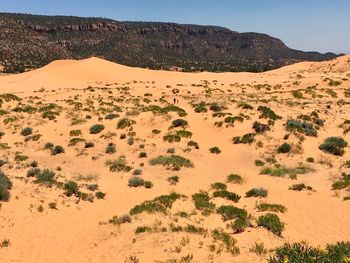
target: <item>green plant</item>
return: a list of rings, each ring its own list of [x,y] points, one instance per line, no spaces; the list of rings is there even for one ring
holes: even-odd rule
[[[10,193],[9,191],[12,187],[12,183],[8,177],[0,170],[0,201],[8,201],[10,197]]]
[[[231,227],[235,233],[240,233],[244,232],[245,229],[251,225],[249,219],[247,218],[236,218],[234,222],[231,225]]]
[[[3,240],[2,240],[0,244],[0,248],[3,248],[11,246],[10,245],[10,240],[9,239],[5,239]]]
[[[124,156],[120,156],[118,159],[114,160],[108,160],[106,163],[107,166],[109,166],[111,172],[128,172],[132,170],[132,167],[128,166],[126,160]]]
[[[291,146],[291,145],[287,143],[284,143],[278,147],[277,150],[278,153],[288,153],[290,152],[292,147]]]
[[[265,164],[265,162],[261,160],[255,160],[255,165],[258,166],[264,166]]]
[[[239,201],[241,197],[235,193],[230,192],[225,190],[218,190],[220,191],[216,191],[213,193],[213,197],[220,197],[234,202],[238,202]]]
[[[193,166],[192,162],[189,160],[183,157],[176,155],[172,155],[170,156],[159,156],[150,160],[150,164],[153,165],[161,165],[172,168],[174,170],[179,170],[183,167],[188,168],[192,168]]]
[[[130,178],[128,182],[128,186],[132,187],[136,187],[143,186],[145,185],[145,181],[142,178],[138,177],[135,176],[135,177]]]
[[[308,190],[311,191],[312,189],[312,187],[310,186],[308,186],[303,183],[299,184],[293,184],[290,188],[289,186],[289,190],[296,191]]]
[[[278,216],[274,214],[268,213],[265,215],[263,215],[258,218],[257,222],[258,226],[264,227],[265,228],[275,234],[279,236],[281,236],[283,229],[284,231],[285,226],[283,222],[281,222]]]
[[[55,172],[52,171],[47,169],[42,170],[44,171],[39,172],[41,173],[35,175],[36,181],[35,179],[34,183],[43,184],[49,186],[51,186],[56,183],[55,176]]]
[[[249,144],[253,142],[255,137],[255,134],[253,133],[250,133],[246,134],[241,137],[239,136],[233,137],[232,142],[235,144]]]
[[[225,190],[227,189],[227,185],[223,183],[219,182],[215,182],[217,183],[213,183],[211,186],[212,189],[217,190]]]
[[[267,254],[268,251],[267,250],[262,242],[260,243],[255,242],[253,246],[249,249],[249,251],[254,253],[259,256],[263,256]]]
[[[225,221],[232,220],[237,218],[246,219],[248,218],[248,214],[246,210],[230,205],[226,206],[221,206],[215,211],[222,216],[223,221]]]
[[[55,155],[53,156],[60,154],[65,153],[65,151],[63,147],[59,145],[56,145],[51,151],[51,155]]]
[[[299,165],[299,166],[291,168],[282,166],[280,167],[265,167],[261,169],[260,174],[262,174],[279,177],[283,177],[287,175],[292,178],[294,178],[298,175],[300,174],[304,174],[315,171],[314,170],[314,169],[308,166],[303,165]]]
[[[99,191],[95,193],[96,198],[99,199],[104,199],[106,195],[106,194],[100,191]]]
[[[221,152],[221,150],[217,147],[213,147],[209,149],[210,152],[216,154],[222,153]]]
[[[245,195],[247,197],[267,197],[268,193],[268,190],[264,188],[260,187],[262,188],[254,188],[246,192]]]
[[[108,143],[107,147],[106,148],[105,153],[110,154],[112,154],[116,152],[116,145],[113,143]]]
[[[23,136],[27,136],[32,134],[33,130],[33,129],[29,127],[25,127],[27,128],[22,129],[21,134]]]
[[[67,181],[69,182],[65,183],[63,188],[65,191],[65,195],[68,196],[77,195],[79,190],[79,187],[77,183],[73,181]]]
[[[210,198],[208,193],[206,192],[201,191],[201,192],[193,194],[192,197],[192,199],[196,208],[197,209],[201,211],[202,211],[203,214],[207,215],[214,211],[215,207],[215,204],[211,202],[210,203]]]
[[[227,182],[230,183],[241,184],[243,183],[243,179],[240,175],[236,174],[231,174],[227,176]]]
[[[100,124],[96,124],[92,126],[91,126],[89,130],[90,132],[90,134],[97,134],[103,131],[105,127],[104,125]]]
[[[280,204],[261,203],[257,205],[257,209],[261,212],[269,211],[274,212],[278,212],[285,213],[287,210],[288,209],[284,206]]]
[[[348,144],[343,138],[339,137],[330,137],[326,139],[325,139],[324,143],[319,146],[319,149],[326,153],[329,153],[338,156],[342,156],[344,153],[344,148],[348,146]]]
[[[177,119],[172,121],[172,126],[176,128],[177,127],[184,127],[188,125],[188,122],[186,120],[182,119]]]

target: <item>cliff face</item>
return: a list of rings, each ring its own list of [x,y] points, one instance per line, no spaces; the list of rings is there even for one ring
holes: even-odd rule
[[[108,19],[52,16],[54,17],[1,13],[0,18],[0,63],[8,71],[20,71],[26,69],[40,67],[54,60],[71,58],[78,59],[96,56],[115,62],[131,66],[147,67],[154,69],[166,69],[179,68],[185,71],[263,71],[301,61],[321,61],[336,58],[334,53],[321,54],[316,52],[304,52],[288,48],[281,40],[263,34],[253,33],[239,33],[222,27],[174,24],[170,23],[136,22],[119,22]]]

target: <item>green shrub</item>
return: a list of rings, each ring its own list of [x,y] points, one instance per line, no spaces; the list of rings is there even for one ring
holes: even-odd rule
[[[77,183],[73,181],[67,181],[69,182],[65,183],[63,188],[65,191],[65,195],[68,196],[77,195],[79,190],[79,187]]]
[[[216,191],[213,193],[213,197],[220,197],[234,202],[238,202],[239,201],[241,197],[235,193],[230,192],[225,190],[218,190],[220,191]]]
[[[247,133],[249,134],[246,134],[241,137],[239,136],[233,137],[232,142],[235,144],[249,144],[253,142],[255,137],[255,134],[251,133]]]
[[[254,188],[246,192],[245,195],[247,197],[267,197],[268,193],[268,190],[264,188],[260,187],[262,188]]]
[[[106,163],[107,166],[109,166],[111,172],[128,172],[132,170],[132,167],[128,166],[126,160],[124,156],[120,156],[118,159],[111,161],[113,160],[108,160]]]
[[[227,189],[227,185],[223,183],[219,182],[215,182],[217,183],[213,183],[211,186],[212,189],[217,190],[225,190]]]
[[[264,106],[259,106],[258,109],[258,111],[262,112],[260,113],[262,114],[258,117],[261,118],[273,120],[276,121],[274,120],[282,119],[282,117],[276,114],[273,110],[268,107]]]
[[[335,181],[332,185],[332,189],[335,190],[341,190],[346,188],[350,186],[350,174],[342,173],[341,179],[337,181]]]
[[[172,168],[174,170],[179,170],[183,167],[188,168],[192,168],[193,166],[192,162],[189,160],[183,157],[176,155],[172,155],[170,156],[159,156],[150,160],[150,164],[153,165],[161,165]]]
[[[293,184],[290,188],[289,186],[289,190],[296,191],[308,190],[311,191],[312,189],[312,187],[310,186],[308,186],[303,183],[299,184]]]
[[[10,191],[12,187],[12,183],[8,177],[1,171],[0,172],[0,201],[8,201],[10,197],[10,194],[9,189]]]
[[[172,121],[172,126],[175,127],[184,127],[188,125],[188,122],[186,120],[182,119],[177,119]]]
[[[149,227],[147,226],[138,226],[135,230],[135,234],[139,234],[152,231],[153,230]]]
[[[277,150],[278,153],[288,153],[290,152],[292,147],[291,146],[291,145],[287,143],[284,143],[278,147]]]
[[[81,130],[71,130],[70,132],[70,136],[73,137],[80,136],[82,134]]]
[[[344,153],[344,148],[348,146],[348,144],[343,138],[339,137],[328,137],[324,142],[324,143],[319,146],[319,149],[326,153],[329,153],[338,156],[342,156]]]
[[[133,177],[129,179],[128,184],[129,187],[136,187],[143,186],[145,185],[145,181],[142,178],[138,177]]]
[[[42,170],[44,171],[39,172],[41,173],[35,175],[36,181],[35,179],[34,183],[43,184],[49,186],[53,186],[51,185],[56,184],[55,176],[55,172],[52,171],[47,169]]]
[[[274,212],[279,212],[284,213],[288,210],[287,209],[285,206],[278,204],[261,203],[257,205],[257,209],[261,212],[269,211]]]
[[[23,136],[27,136],[32,134],[33,130],[33,129],[29,127],[25,127],[27,128],[22,129],[21,134]]]
[[[270,130],[270,128],[267,124],[263,124],[259,122],[255,121],[253,124],[252,128],[254,129],[256,133],[263,133]]]
[[[199,149],[199,144],[196,142],[192,140],[188,142],[187,145],[189,147],[194,147],[195,149]]]
[[[291,132],[293,131],[297,131],[307,136],[310,136],[317,137],[318,132],[317,131],[313,125],[314,124],[304,121],[302,122],[298,120],[288,120],[286,124],[286,129]]]
[[[136,121],[126,118],[122,118],[122,119],[118,121],[117,125],[117,129],[123,129],[131,126],[136,123]]]
[[[234,222],[231,225],[231,226],[235,233],[240,233],[244,232],[245,229],[250,226],[250,222],[249,219],[245,218],[236,218]]]
[[[304,243],[285,244],[281,247],[277,248],[274,255],[269,258],[269,263],[282,263],[286,262],[291,263],[338,263],[347,262],[347,260],[350,256],[350,242],[339,242],[334,245],[327,245],[325,250],[318,248],[310,247],[308,244]]]
[[[171,176],[169,177],[168,178],[168,182],[172,185],[176,185],[179,181],[179,176]]]
[[[220,206],[217,210],[216,212],[222,216],[224,222],[225,221],[232,220],[237,218],[246,219],[248,218],[248,214],[246,210],[244,209],[238,208],[234,206],[229,205],[227,206]]]
[[[116,152],[116,145],[113,143],[108,143],[107,147],[106,148],[105,153],[110,154],[112,154]]]
[[[106,195],[106,194],[100,191],[99,191],[95,193],[96,198],[99,199],[104,199]]]
[[[299,165],[299,166],[291,168],[286,167],[282,166],[283,167],[265,167],[261,169],[260,174],[262,174],[279,177],[283,177],[287,175],[292,178],[295,178],[297,175],[302,174],[306,174],[314,171],[314,169],[310,167],[302,165]]]
[[[65,153],[65,151],[63,147],[58,145],[56,145],[51,151],[51,155],[56,155],[60,154]]]
[[[210,152],[216,154],[220,154],[221,152],[221,150],[217,147],[213,147],[209,149]]]
[[[105,127],[105,126],[101,124],[96,124],[92,126],[91,126],[89,130],[90,130],[90,134],[97,134],[103,131]]]
[[[279,236],[281,236],[283,229],[284,231],[285,226],[283,222],[281,222],[278,216],[274,214],[268,213],[268,214],[260,216],[257,221],[258,226],[264,227],[265,228],[275,234]]]
[[[265,162],[261,160],[255,160],[255,165],[258,166],[264,166],[265,164]]]
[[[208,193],[206,192],[198,192],[200,193],[193,194],[192,197],[195,206],[198,210],[202,211],[203,214],[207,215],[214,211],[215,207],[215,204],[211,202],[210,203],[210,198]]]
[[[176,193],[172,193],[168,195],[163,195],[156,198],[150,201],[146,201],[136,206],[130,210],[130,215],[134,215],[139,214],[144,212],[151,213],[166,213],[167,209],[167,208],[171,208],[174,202],[182,196]]]
[[[231,174],[227,176],[227,182],[230,183],[241,184],[243,183],[243,179],[240,175],[236,174]]]
[[[312,157],[309,157],[305,160],[310,163],[314,163],[315,161],[316,160]]]

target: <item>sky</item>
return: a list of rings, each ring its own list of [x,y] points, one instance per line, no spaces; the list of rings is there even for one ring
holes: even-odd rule
[[[239,32],[254,32],[265,33],[283,40],[289,47],[306,51],[312,51],[342,53],[350,53],[350,0],[61,0],[57,1],[47,0],[0,0],[0,12],[11,12],[50,15],[63,15],[105,17],[121,21],[154,21],[223,26]]]

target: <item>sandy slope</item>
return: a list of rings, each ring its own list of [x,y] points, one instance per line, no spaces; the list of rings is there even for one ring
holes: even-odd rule
[[[318,63],[301,63],[261,74],[243,73],[187,73],[155,71],[119,65],[96,58],[77,61],[56,61],[43,68],[18,75],[0,77],[0,94],[11,93],[21,97],[21,101],[4,102],[1,108],[8,112],[0,117],[0,131],[6,132],[0,143],[7,143],[10,149],[0,149],[1,159],[9,161],[1,168],[13,182],[10,201],[0,203],[0,240],[9,239],[11,244],[6,248],[0,248],[0,262],[132,262],[130,256],[135,256],[142,262],[164,262],[193,254],[193,262],[264,262],[267,256],[260,257],[249,251],[255,242],[263,242],[266,248],[271,249],[284,243],[306,240],[313,245],[319,246],[340,241],[349,241],[350,231],[348,221],[350,217],[349,202],[341,200],[350,194],[345,190],[333,191],[331,184],[343,172],[350,172],[343,164],[350,159],[349,148],[341,158],[324,153],[317,148],[328,136],[341,136],[350,143],[350,133],[344,134],[339,125],[349,118],[349,104],[339,104],[339,100],[350,101],[345,96],[345,90],[350,88],[350,56],[344,56],[334,61]],[[181,232],[177,233],[156,231],[135,235],[136,226],[149,225],[158,229],[171,223],[195,224],[210,229],[227,227],[216,213],[206,217],[196,210],[190,196],[200,190],[209,191],[213,182],[226,182],[226,176],[235,172],[244,178],[243,185],[227,184],[229,190],[243,196],[236,206],[247,209],[254,219],[263,214],[255,208],[257,202],[266,201],[285,205],[289,211],[277,214],[286,225],[281,238],[254,224],[241,234],[232,234],[241,252],[237,257],[224,251],[218,254],[210,251],[209,246],[215,243],[210,237]],[[65,196],[63,190],[56,187],[50,188],[36,184],[26,176],[29,162],[37,160],[41,169],[48,168],[56,171],[58,181],[65,182],[80,175],[96,175],[92,182],[78,181],[80,187],[86,191],[86,184],[97,183],[106,196],[104,200],[95,199],[93,203]],[[276,154],[276,147],[284,142],[286,121],[300,114],[308,114],[316,110],[326,124],[318,130],[318,137],[305,137],[300,149],[291,154]],[[157,115],[150,112],[140,112],[140,105],[148,105],[144,98],[150,99],[149,105],[165,106],[173,103],[173,97],[179,100],[178,106],[187,111],[188,130],[193,133],[192,140],[199,142],[200,150],[185,151],[188,138],[178,143],[167,143],[162,139],[174,119],[179,118],[176,113]],[[189,196],[186,200],[176,201],[167,215],[143,213],[132,218],[132,222],[118,226],[107,223],[112,216],[127,214],[132,207],[144,201],[173,191]],[[313,168],[315,172],[299,175],[296,180],[259,174],[261,168],[254,165],[256,159],[264,159],[274,155],[279,164],[293,168],[302,162]],[[267,105],[282,117],[266,133],[257,135],[253,144],[232,144],[232,137],[253,132],[252,125],[255,120],[266,123],[257,110],[258,105]],[[129,188],[128,183],[131,173],[110,172],[104,161],[123,156],[134,169],[143,169],[142,178],[153,182],[154,188]],[[213,112],[195,113],[191,105],[200,101],[217,102],[235,117],[242,113],[245,120],[228,127],[217,127],[213,123],[225,119],[211,116]],[[168,148],[174,148],[176,153],[189,159],[194,163],[194,167],[173,171],[149,164],[149,159],[166,153]],[[39,108],[48,103],[54,103],[62,107],[56,120],[42,119],[42,113],[12,112],[13,107],[29,105]],[[131,145],[119,137],[128,130],[116,129],[117,122],[125,115],[134,120],[135,143]],[[82,130],[81,138],[96,144],[93,148],[84,149],[83,142],[69,147],[70,130]],[[265,187],[269,192],[267,199],[244,198],[245,192],[254,187]],[[25,141],[20,132],[26,126],[33,127],[34,133],[42,135],[38,141]],[[54,156],[42,148],[48,142],[63,146],[66,153]],[[289,191],[289,187],[297,182],[312,186],[315,191]],[[103,117],[116,105],[122,109],[117,119],[107,120]],[[103,123],[106,127],[99,135],[89,134],[89,128],[95,123]],[[104,150],[110,141],[116,144],[116,154],[106,154]],[[181,177],[178,185],[170,185],[166,178],[174,175]],[[175,215],[177,211],[196,212],[187,219]],[[16,152],[28,156],[28,161],[14,161]],[[239,102],[250,103],[255,109],[247,110],[238,107]],[[208,149],[217,145],[221,150],[220,155],[211,154]],[[293,98],[292,90],[301,90],[303,98]],[[298,144],[297,135],[291,134],[287,142]],[[337,86],[329,86],[327,78],[342,82]],[[215,197],[216,205],[233,203]],[[48,209],[49,202],[56,202],[58,210]],[[315,157],[315,163],[307,164],[306,157]],[[147,152],[147,159],[137,158],[142,151]],[[73,118],[86,121],[72,126]],[[160,135],[151,134],[153,129],[162,130]],[[3,123],[9,117],[16,117],[11,123]],[[307,88],[317,84],[312,93]],[[40,205],[44,208],[42,212],[37,211]],[[108,132],[116,134],[107,138]],[[180,92],[174,95],[175,88]]]

